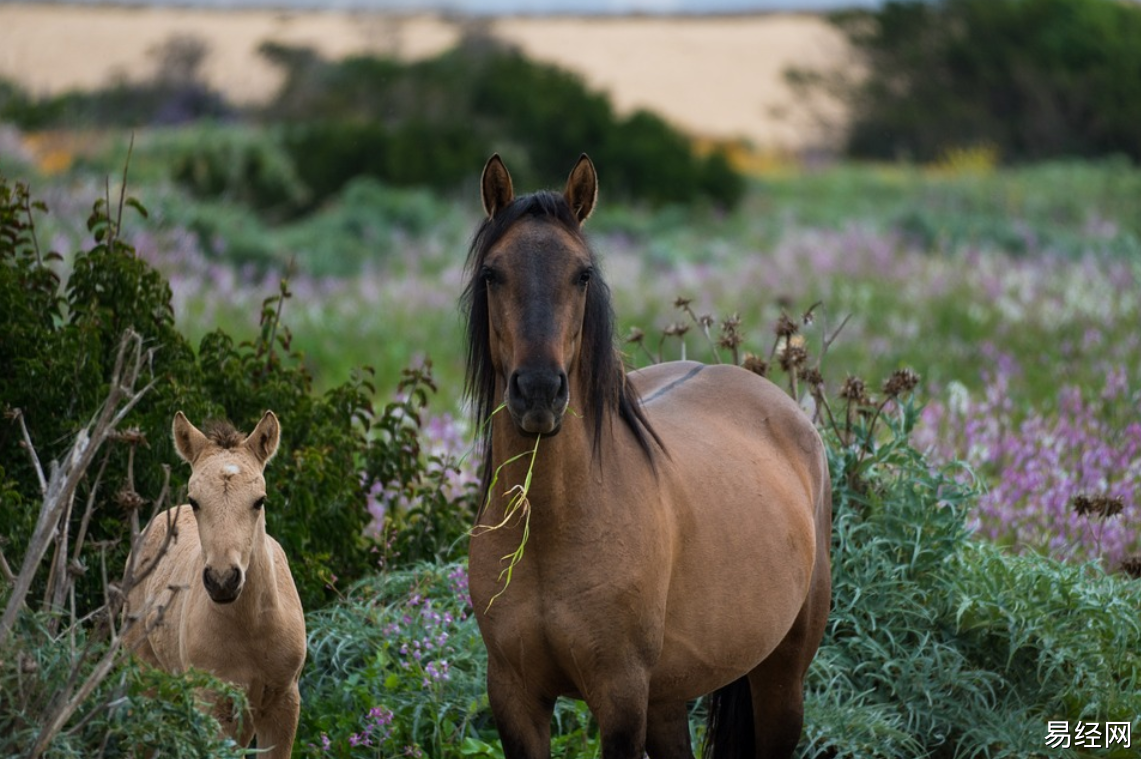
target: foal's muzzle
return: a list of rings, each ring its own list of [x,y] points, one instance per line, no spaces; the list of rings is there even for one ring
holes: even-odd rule
[[[566,373],[560,370],[544,369],[526,369],[516,371],[511,375],[507,393],[507,408],[518,429],[525,434],[536,435],[552,435],[558,432],[569,401],[569,387]]]
[[[240,568],[232,567],[227,571],[215,571],[208,567],[203,572],[203,583],[208,594],[215,603],[224,604],[231,603],[237,599],[243,588],[243,574]]]

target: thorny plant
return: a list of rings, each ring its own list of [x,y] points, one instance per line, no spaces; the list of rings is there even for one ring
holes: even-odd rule
[[[785,303],[772,328],[774,338],[766,358],[740,350],[744,340],[740,317],[735,314],[721,321],[719,335],[710,332],[717,320],[710,314],[697,314],[691,306],[692,298],[678,297],[673,304],[688,318],[690,323],[676,322],[662,328],[656,352],[648,350],[644,330],[633,328],[627,340],[654,363],[662,362],[667,341],[673,339],[679,342],[681,359],[686,357],[685,336],[693,325],[703,335],[716,362],[722,362],[722,349],[730,352],[732,363],[771,379],[776,368],[785,374],[785,389],[810,415],[816,425],[833,433],[847,459],[848,485],[858,492],[868,463],[874,456],[882,431],[878,429],[887,411],[898,407],[909,415],[918,415],[918,410],[911,397],[921,378],[910,368],[897,369],[881,384],[878,398],[862,378],[848,374],[840,385],[834,402],[829,400],[822,366],[828,350],[850,319],[848,315],[831,332],[822,323],[819,330],[819,349],[813,362],[807,330],[819,321],[816,315],[822,304],[815,302],[797,318],[790,317]],[[1102,538],[1109,520],[1119,517],[1125,508],[1122,498],[1110,493],[1079,492],[1070,498],[1069,505],[1074,514],[1085,519],[1087,536],[1094,545],[1094,555],[1102,555]],[[1120,568],[1130,576],[1141,577],[1141,554],[1121,561]],[[965,469],[967,477],[975,476]]]
[[[875,451],[877,424],[886,409],[919,386],[919,375],[910,369],[898,369],[881,386],[881,398],[874,398],[861,378],[849,375],[841,385],[838,394],[840,407],[837,414],[827,396],[823,366],[826,354],[849,320],[849,314],[831,332],[817,314],[823,302],[815,302],[794,319],[784,306],[772,328],[774,339],[766,357],[741,350],[745,340],[741,318],[737,313],[721,320],[718,334],[711,331],[718,321],[712,314],[697,314],[691,306],[692,298],[678,296],[674,304],[692,323],[675,322],[662,329],[656,352],[651,352],[647,346],[645,331],[633,328],[626,341],[639,349],[653,364],[663,361],[666,341],[673,338],[679,341],[681,358],[686,359],[685,336],[693,325],[702,334],[716,363],[726,363],[721,351],[728,353],[731,363],[773,380],[775,369],[784,373],[786,392],[807,411],[816,425],[829,427],[844,448],[855,452],[858,464]],[[818,324],[820,346],[814,361],[805,329]]]

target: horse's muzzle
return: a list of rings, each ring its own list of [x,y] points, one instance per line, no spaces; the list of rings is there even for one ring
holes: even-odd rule
[[[236,600],[244,587],[242,572],[238,567],[231,567],[228,572],[216,572],[208,567],[203,570],[203,584],[209,596],[215,603],[228,604]]]
[[[542,369],[516,370],[511,376],[508,388],[506,403],[509,412],[518,429],[524,434],[550,436],[558,433],[569,399],[569,387],[566,373],[560,370]]]

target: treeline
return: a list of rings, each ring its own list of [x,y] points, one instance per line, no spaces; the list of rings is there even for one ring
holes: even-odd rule
[[[933,160],[950,150],[977,147],[993,148],[1005,161],[1030,161],[1062,156],[1087,157],[1122,154],[1141,161],[1141,25],[1141,4],[1116,0],[909,0],[886,3],[877,11],[840,13],[833,17],[864,60],[867,76],[824,81],[849,104],[852,118],[847,131],[847,152],[857,157]]]
[[[606,95],[590,90],[578,76],[557,67],[536,62],[493,39],[476,34],[465,37],[456,48],[434,58],[412,63],[362,56],[327,62],[309,49],[266,44],[261,52],[284,71],[283,86],[267,106],[243,112],[212,91],[197,73],[206,51],[201,42],[175,37],[168,46],[152,79],[138,83],[120,82],[102,90],[35,99],[11,83],[0,83],[0,118],[27,130],[86,125],[117,128],[186,123],[201,120],[242,121],[277,127],[266,132],[267,149],[285,151],[304,190],[293,194],[291,212],[297,215],[315,208],[357,176],[372,176],[388,184],[448,190],[473,177],[493,151],[508,154],[521,185],[534,186],[560,176],[580,153],[587,152],[605,169],[607,190],[615,196],[656,205],[702,202],[730,209],[744,194],[745,182],[720,150],[699,156],[689,138],[650,111],[619,116]],[[245,183],[257,187],[268,160],[252,160]],[[200,145],[201,153],[219,152],[214,146]],[[281,197],[270,197],[266,202],[280,208]],[[231,177],[235,167],[226,165],[223,171]]]

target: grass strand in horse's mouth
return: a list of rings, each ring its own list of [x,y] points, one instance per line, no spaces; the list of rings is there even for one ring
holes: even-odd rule
[[[507,561],[508,565],[500,573],[498,580],[503,582],[503,587],[489,600],[487,610],[508,589],[513,575],[513,570],[522,559],[529,536],[531,507],[528,496],[532,481],[535,463],[542,434],[536,434],[533,448],[510,457],[496,468],[487,491],[487,500],[483,508],[489,507],[503,467],[530,455],[527,471],[522,484],[517,484],[505,491],[504,495],[513,494],[505,509],[503,518],[497,525],[476,525],[470,533],[473,538],[507,526],[521,511],[523,531],[519,545],[513,552],[502,557],[500,561]]]

